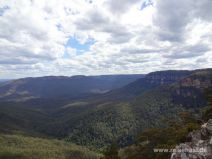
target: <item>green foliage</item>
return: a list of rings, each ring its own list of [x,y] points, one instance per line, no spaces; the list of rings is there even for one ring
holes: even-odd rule
[[[134,145],[125,149],[123,154],[122,155],[122,156],[126,156],[126,159],[163,159],[168,158],[170,157],[170,153],[156,153],[155,154],[154,149],[172,149],[179,143],[184,142],[187,140],[187,136],[189,132],[197,129],[200,127],[199,125],[193,116],[188,112],[183,112],[178,115],[181,117],[181,120],[168,122],[172,124],[165,128],[155,128],[147,129],[140,134],[137,140],[137,143]]]
[[[35,103],[0,103],[5,105],[0,106],[0,114],[2,114],[0,118],[0,124],[4,126],[0,127],[0,132],[12,133],[23,132],[30,135],[39,136],[48,136],[60,138],[63,138],[67,141],[88,147],[95,150],[103,150],[115,140],[117,141],[119,146],[123,147],[133,143],[139,132],[146,129],[155,127],[158,128],[163,127],[167,124],[161,121],[165,119],[178,118],[177,113],[186,110],[182,106],[174,105],[171,100],[170,87],[164,86],[144,93],[133,100],[128,102],[110,102],[90,100],[65,103],[64,106],[57,109],[47,110],[51,112],[46,114],[46,110],[40,109],[34,109],[36,102]],[[52,102],[52,107],[55,108],[58,103]],[[28,104],[30,108],[26,107],[27,104]]]
[[[18,135],[0,135],[0,159],[97,159],[98,155],[96,153],[92,152],[85,148],[76,145],[53,139],[46,139],[40,138],[26,137]]]
[[[212,118],[212,88],[209,89],[207,89],[205,93],[207,101],[208,101],[207,106],[204,111],[203,118],[206,122],[207,120]]]
[[[69,85],[69,81],[58,84],[52,81],[48,86],[43,87],[39,81],[36,85],[33,80],[26,86],[31,91],[46,97],[58,96],[54,99],[44,98],[32,99],[27,101],[11,102],[0,102],[0,132],[8,134],[26,134],[31,136],[60,138],[72,143],[85,146],[97,150],[102,151],[115,140],[120,147],[125,147],[135,142],[135,137],[144,130],[150,128],[157,129],[149,131],[149,138],[155,138],[162,141],[165,137],[157,136],[157,133],[164,135],[161,131],[157,132],[159,128],[165,128],[168,122],[173,130],[178,130],[178,133],[169,135],[176,136],[174,140],[169,139],[168,144],[173,144],[184,139],[182,135],[194,129],[197,127],[189,117],[189,114],[184,113],[181,120],[179,120],[178,112],[187,111],[197,114],[201,106],[203,100],[199,89],[194,89],[189,87],[184,88],[178,83],[171,85],[168,84],[176,80],[174,75],[177,73],[177,78],[181,77],[188,73],[187,71],[181,75],[174,71],[169,71],[168,77],[165,70],[162,80],[159,73],[156,77],[154,74],[148,79],[144,78],[136,81],[118,90],[112,91],[108,93],[90,98],[76,99],[78,100],[59,98],[65,94],[76,93],[75,88],[78,89],[79,85],[73,85],[73,89],[70,93],[69,89],[64,92],[63,88]],[[212,117],[212,110],[210,107],[206,112],[205,118]],[[143,140],[145,143],[147,136],[140,136],[139,143]],[[74,81],[78,82],[83,77],[76,77]],[[187,129],[178,129],[183,125],[187,125]],[[200,78],[199,75],[195,75],[195,79]],[[89,82],[82,84],[87,87]],[[44,90],[48,89],[48,96]],[[183,124],[177,126],[178,121]],[[35,87],[30,87],[32,83]],[[57,93],[62,94],[59,97]],[[204,78],[205,74],[200,77]],[[62,79],[55,79],[60,81]],[[51,87],[55,86],[53,90]],[[165,85],[160,85],[165,83]]]
[[[119,155],[118,148],[117,144],[114,144],[114,143],[110,145],[107,149],[104,154],[104,157],[101,159],[120,159]]]

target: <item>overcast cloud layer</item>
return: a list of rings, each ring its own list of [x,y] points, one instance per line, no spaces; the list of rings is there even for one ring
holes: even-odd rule
[[[0,78],[17,78],[31,76],[62,75],[67,75],[69,76],[79,74],[91,75],[100,74],[146,73],[157,70],[174,69],[191,69],[212,67],[212,0],[59,0],[5,0],[0,2]]]

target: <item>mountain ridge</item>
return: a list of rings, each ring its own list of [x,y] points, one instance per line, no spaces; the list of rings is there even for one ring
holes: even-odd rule
[[[207,70],[187,71],[177,72],[173,77],[171,73],[176,73],[176,71],[172,71],[165,75],[166,71],[159,72],[146,75],[147,77],[139,79],[119,89],[112,90],[106,93],[96,95],[88,98],[73,99],[63,99],[55,98],[54,100],[46,98],[47,99],[31,99],[27,101],[10,101],[0,102],[0,113],[4,114],[8,118],[0,118],[0,122],[9,123],[9,125],[16,126],[17,131],[31,130],[38,134],[64,139],[68,141],[94,149],[102,149],[115,140],[121,146],[126,146],[133,142],[137,134],[147,128],[164,126],[162,120],[170,118],[177,118],[176,114],[182,111],[190,111],[198,116],[199,110],[205,106],[205,100],[203,96],[203,89],[192,84],[188,86],[181,84],[184,80],[189,78],[193,79],[198,78],[200,83],[206,79],[212,79],[211,74],[211,69]],[[9,127],[7,131],[10,132],[14,131],[13,127]],[[199,96],[199,98],[189,98],[191,96]],[[129,85],[132,92],[128,91]],[[21,114],[32,114],[25,116]],[[119,91],[124,89],[126,92]],[[82,76],[78,76],[77,78],[82,78]],[[176,93],[180,90],[180,94]],[[122,99],[118,97],[122,95]],[[42,115],[38,115],[39,111]],[[155,76],[161,74],[161,76]],[[24,125],[21,123],[24,121]],[[206,86],[210,87],[211,85]]]
[[[36,98],[82,98],[94,94],[100,94],[110,90],[114,88],[118,88],[139,78],[141,78],[145,75],[104,75],[102,76],[74,76],[70,77],[64,76],[49,76],[33,78],[33,77],[19,79],[10,81],[5,83],[0,86],[0,98],[3,99],[8,98],[8,100],[14,100],[17,95],[16,99],[19,100],[25,98],[26,100]]]

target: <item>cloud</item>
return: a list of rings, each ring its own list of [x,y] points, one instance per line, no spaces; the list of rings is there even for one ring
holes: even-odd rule
[[[153,6],[154,4],[152,0],[146,0],[142,3],[141,7],[141,11],[142,10],[148,7],[149,6]]]
[[[127,10],[131,8],[133,4],[134,5],[139,2],[141,1],[137,0],[129,0],[131,1],[127,0],[114,0],[116,1],[112,0],[109,0],[105,2],[105,3],[109,9],[110,11],[111,12],[117,14],[122,14],[126,12],[127,12]]]
[[[76,21],[76,24],[79,29],[85,30],[89,30],[97,28],[100,26],[107,24],[110,20],[107,16],[101,13],[101,11],[97,10],[92,10],[88,12],[85,17],[83,17],[80,19]]]
[[[211,22],[211,10],[212,4],[211,0],[196,1],[190,0],[177,0],[179,1],[171,0],[158,0],[156,4],[156,14],[154,18],[154,23],[158,28],[157,32],[159,39],[174,42],[178,42],[186,40],[186,39],[185,35],[188,30],[186,29],[187,25],[196,19],[200,19],[204,21],[208,21]]]
[[[212,20],[212,12],[211,8],[212,6],[212,2],[209,0],[204,0],[200,1],[195,1],[195,3],[193,3],[193,7],[194,11],[193,12],[193,16],[196,16],[198,19],[198,17],[206,21],[207,21],[211,22]]]
[[[0,42],[1,40],[0,47],[1,52],[0,55],[1,59],[9,59],[4,63],[8,63],[11,61],[11,64],[16,63],[16,58],[18,63],[28,61],[32,61],[32,63],[49,60],[55,59],[63,55],[64,49],[65,36],[63,32],[59,32],[56,26],[53,21],[47,19],[45,11],[43,9],[33,5],[30,1],[21,1],[16,5],[9,1],[8,0],[9,9],[6,14],[0,17]],[[10,60],[12,59],[15,61]]]
[[[75,22],[77,27],[79,30],[88,31],[95,31],[96,33],[100,33],[107,34],[107,38],[109,42],[114,43],[124,43],[130,40],[130,37],[131,39],[133,35],[132,34],[125,26],[115,21],[113,21],[113,19],[104,13],[97,9],[98,10],[92,10],[86,13],[87,14],[80,19],[79,19]]]
[[[153,0],[79,0],[74,0],[70,1],[64,0],[53,0],[49,1],[45,0],[20,0],[18,4],[11,0],[0,1],[0,73],[1,77],[10,78],[15,78],[28,76],[57,75],[93,74],[136,73],[145,73],[158,70],[169,69],[193,69],[203,67],[212,67],[212,4],[211,0]]]
[[[189,23],[190,21],[191,15],[191,9],[192,1],[190,0],[181,0],[177,1],[173,0],[158,0],[156,4],[157,9],[156,14],[154,20],[155,25],[158,27],[159,27],[158,35],[161,40],[175,41],[179,41],[183,40],[183,33],[188,22]]]
[[[174,48],[172,49],[170,54],[164,55],[164,57],[174,59],[192,58],[201,56],[205,54],[206,52],[210,51],[209,47],[203,44],[196,44],[198,45],[190,46],[180,47]]]
[[[0,16],[3,16],[6,11],[10,9],[8,6],[2,6],[4,7],[0,7]]]
[[[165,50],[161,49],[151,49],[139,48],[135,48],[132,47],[128,48],[123,48],[121,51],[121,52],[125,52],[131,54],[144,54],[157,53],[157,54],[162,52],[163,51]]]

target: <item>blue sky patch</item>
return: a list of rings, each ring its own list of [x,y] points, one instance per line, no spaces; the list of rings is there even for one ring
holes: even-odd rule
[[[90,47],[95,43],[94,39],[89,39],[83,44],[82,44],[74,37],[70,37],[67,43],[66,44],[66,48],[69,47],[76,49],[77,56],[78,55],[80,55],[84,53],[85,52],[90,51]],[[63,58],[68,58],[71,56],[66,52],[65,51]]]
[[[153,0],[147,0],[143,2],[140,9],[142,10],[149,6],[153,6],[154,2],[153,4]]]
[[[60,31],[62,30],[62,25],[58,23],[56,26],[59,32]]]
[[[9,6],[2,6],[4,7],[0,7],[0,16],[3,16],[6,11],[10,9]]]

